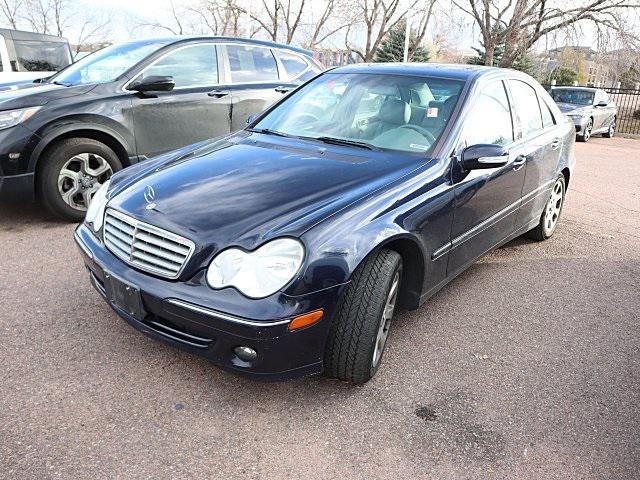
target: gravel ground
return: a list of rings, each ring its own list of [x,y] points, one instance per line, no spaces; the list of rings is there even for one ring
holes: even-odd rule
[[[360,388],[318,377],[273,384],[256,383],[219,370],[202,359],[158,344],[130,328],[109,309],[91,288],[72,238],[72,226],[50,220],[38,207],[0,205],[0,364],[0,477],[7,478],[339,478],[640,478],[640,328],[640,140],[595,138],[577,147],[578,163],[563,218],[553,239],[542,244],[518,239],[484,258],[417,311],[400,313],[382,367],[375,379]]]

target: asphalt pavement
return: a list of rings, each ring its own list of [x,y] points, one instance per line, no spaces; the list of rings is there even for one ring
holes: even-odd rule
[[[554,478],[640,479],[640,140],[595,138],[577,146],[578,163],[562,218],[554,238],[541,244],[519,238],[480,260],[417,311],[401,312],[395,322],[381,369],[371,382],[359,387],[319,377],[276,383],[257,383],[220,370],[203,359],[159,344],[129,327],[114,314],[91,287],[72,238],[73,226],[52,220],[38,207],[0,204],[0,478],[38,479],[57,478],[365,479]]]

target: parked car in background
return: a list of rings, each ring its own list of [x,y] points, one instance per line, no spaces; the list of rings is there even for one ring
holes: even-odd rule
[[[0,29],[0,89],[5,89],[15,85],[31,83],[36,80],[48,77],[72,63],[72,56],[68,41],[64,38],[36,33],[5,29]]]
[[[96,193],[85,221],[74,233],[94,287],[124,320],[149,336],[206,357],[218,365],[257,378],[281,379],[322,372],[337,378],[358,383],[367,382],[379,369],[396,305],[415,309],[487,251],[525,233],[535,240],[549,239],[557,227],[574,163],[575,131],[545,90],[527,74],[505,69],[425,64],[376,64],[347,66],[327,72],[298,89],[266,111],[243,131],[194,147],[187,147],[119,172]]]
[[[321,68],[311,57],[309,51],[274,43],[221,37],[170,38],[137,41],[111,46],[87,56],[51,77],[43,84],[0,93],[0,199],[26,201],[38,197],[55,215],[77,221],[82,219],[94,193],[114,172],[152,156],[184,146],[229,133],[244,127],[249,116],[259,112],[296,86],[320,72]]]
[[[577,140],[587,142],[592,135],[602,133],[604,137],[612,138],[615,133],[617,114],[617,107],[604,90],[590,87],[556,87],[551,90],[551,95],[562,112],[572,119],[576,128]]]

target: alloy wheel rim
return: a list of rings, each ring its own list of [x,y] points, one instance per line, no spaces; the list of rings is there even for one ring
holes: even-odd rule
[[[372,363],[372,367],[376,368],[380,362],[386,343],[388,336],[391,322],[394,312],[398,294],[400,279],[400,273],[398,270],[394,276],[382,314],[375,342]]]
[[[86,211],[94,195],[104,182],[112,176],[113,170],[111,166],[104,158],[99,155],[91,153],[80,153],[67,160],[59,172],[58,181],[58,191],[63,201],[69,206],[77,210]]]
[[[555,229],[559,218],[562,207],[564,195],[564,188],[561,181],[557,181],[552,190],[552,192],[545,210],[545,216],[543,222],[544,229],[548,237]]]

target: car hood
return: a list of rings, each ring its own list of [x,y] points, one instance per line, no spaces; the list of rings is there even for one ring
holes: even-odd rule
[[[200,253],[206,257],[227,246],[234,245],[250,250],[270,238],[286,235],[299,236],[318,222],[355,201],[418,168],[425,161],[419,157],[350,148],[244,132],[190,151],[183,149],[179,155],[169,156],[162,161],[152,160],[149,168],[139,167],[127,176],[127,170],[115,176],[109,194],[109,206],[140,220],[189,238],[195,242]],[[144,196],[153,188],[153,199]]]
[[[587,113],[591,107],[582,105],[571,104],[567,103],[557,103],[558,107],[560,111],[566,114],[578,114]]]
[[[67,86],[52,84],[37,84],[29,83],[15,86],[15,88],[5,89],[0,91],[0,111],[31,107],[36,106],[42,106],[52,101],[71,97],[89,92],[96,85],[87,85]]]

